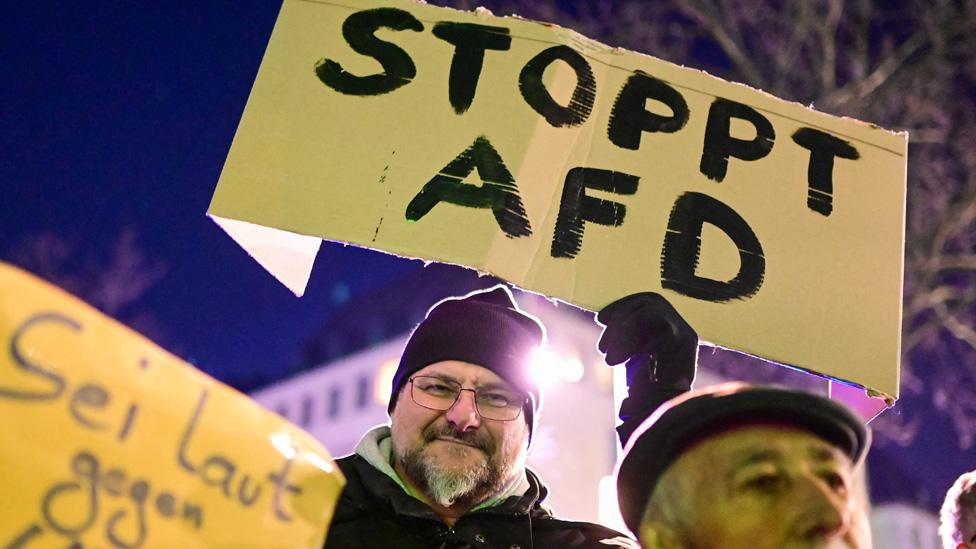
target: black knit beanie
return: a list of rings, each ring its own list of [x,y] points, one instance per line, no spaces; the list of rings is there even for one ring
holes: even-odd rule
[[[517,306],[510,291],[502,284],[488,289],[476,291],[463,296],[447,298],[434,305],[428,312],[425,319],[414,329],[405,347],[394,375],[388,412],[392,414],[400,391],[412,374],[433,363],[450,360],[467,362],[489,369],[530,397],[522,409],[528,426],[530,441],[537,412],[541,405],[541,393],[538,383],[530,376],[529,365],[533,352],[544,343],[546,335],[544,327],[540,321]]]

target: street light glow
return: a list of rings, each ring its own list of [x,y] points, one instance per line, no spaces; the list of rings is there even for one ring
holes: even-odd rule
[[[374,383],[374,398],[376,402],[384,407],[388,405],[391,395],[393,379],[395,375],[399,362],[397,358],[392,358],[383,362],[378,368]]]
[[[578,358],[567,358],[560,355],[548,348],[543,347],[536,350],[531,360],[530,367],[531,374],[539,383],[543,385],[559,381],[576,382],[583,378],[584,366]]]

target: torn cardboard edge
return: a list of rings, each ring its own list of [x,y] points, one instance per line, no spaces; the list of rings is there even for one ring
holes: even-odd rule
[[[308,236],[246,222],[207,214],[219,226],[261,266],[298,297],[302,296],[305,292],[314,262],[322,241],[320,237]]]
[[[847,406],[860,416],[865,423],[869,423],[888,408],[894,406],[895,402],[894,398],[879,392],[842,381],[829,378],[829,388],[828,397]]]

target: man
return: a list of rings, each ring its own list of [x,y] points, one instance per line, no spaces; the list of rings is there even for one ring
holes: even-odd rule
[[[348,480],[327,537],[326,547],[386,548],[469,547],[506,549],[600,547],[635,547],[632,540],[619,533],[595,524],[558,520],[542,504],[548,492],[538,477],[524,465],[542,395],[527,369],[532,352],[544,342],[545,330],[538,320],[519,309],[506,287],[500,286],[436,304],[410,336],[395,374],[389,408],[391,423],[367,432],[353,454],[336,461]]]
[[[866,515],[853,490],[852,477],[869,447],[870,432],[849,410],[827,399],[798,391],[731,383],[676,397],[657,410],[633,435],[617,473],[618,498],[623,519],[645,549],[704,548],[738,549],[842,547],[853,548],[871,547]]]
[[[960,476],[948,491],[940,513],[940,535],[943,541],[943,549],[976,549],[976,471],[971,471]]]

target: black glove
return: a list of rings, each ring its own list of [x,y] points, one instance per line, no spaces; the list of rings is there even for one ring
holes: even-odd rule
[[[599,312],[596,320],[605,327],[598,344],[608,365],[616,365],[626,361],[628,396],[621,405],[619,414],[623,424],[617,428],[623,446],[630,435],[661,403],[690,389],[696,373],[698,346],[698,335],[663,296],[649,292],[628,295],[612,303]]]

